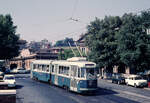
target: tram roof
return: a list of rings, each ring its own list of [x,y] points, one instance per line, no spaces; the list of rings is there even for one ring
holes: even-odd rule
[[[36,64],[49,64],[54,60],[34,60],[33,63]]]
[[[60,60],[34,60],[33,63],[36,64],[48,64],[53,63],[51,64],[56,64],[64,66],[76,65],[80,67],[90,66],[94,67],[97,65],[93,62],[87,61],[74,61]]]
[[[90,66],[94,66],[95,68],[96,64],[94,62],[84,61],[69,61],[63,60],[59,60],[57,61],[53,61],[52,65],[53,64],[57,64],[65,66],[76,65],[78,65],[80,67]]]

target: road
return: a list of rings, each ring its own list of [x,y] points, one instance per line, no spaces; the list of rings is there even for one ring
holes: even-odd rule
[[[16,86],[17,92],[17,103],[150,103],[150,91],[148,90],[144,90],[140,88],[136,88],[123,85],[119,85],[110,83],[103,80],[99,80],[98,84],[99,86],[99,88],[96,94],[94,95],[82,95],[71,92],[65,91],[64,89],[54,86],[50,86],[50,85],[46,83],[40,82],[35,81],[29,78],[29,75],[19,74],[21,75],[16,75],[17,87]]]

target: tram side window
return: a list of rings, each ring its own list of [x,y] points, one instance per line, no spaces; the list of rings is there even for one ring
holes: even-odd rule
[[[66,75],[69,76],[69,67],[66,67]]]
[[[36,64],[33,64],[33,70],[36,69]]]
[[[54,72],[54,65],[52,65],[52,72]]]
[[[63,74],[63,67],[61,66],[59,66],[59,74]]]
[[[80,68],[78,68],[78,77],[80,77]]]
[[[35,69],[38,69],[38,64],[35,64]]]
[[[69,67],[61,66],[59,66],[59,74],[67,75],[68,77],[69,73]]]
[[[40,70],[40,65],[38,63],[37,67],[37,70]]]
[[[63,71],[64,75],[67,75],[68,77],[69,73],[69,67],[64,67],[63,69],[64,73]]]
[[[46,71],[49,72],[49,65],[46,65]]]
[[[39,65],[39,70],[42,71],[42,65]]]
[[[42,65],[42,71],[45,71],[45,65]]]

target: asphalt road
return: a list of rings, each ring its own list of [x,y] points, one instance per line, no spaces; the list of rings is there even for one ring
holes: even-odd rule
[[[150,91],[148,90],[144,90],[140,88],[135,88],[122,85],[113,84],[105,81],[103,80],[99,80],[98,84],[99,86],[99,88],[96,94],[94,95],[81,95],[76,93],[65,91],[64,89],[54,86],[50,86],[49,84],[41,82],[33,81],[35,80],[30,79],[28,74],[24,75],[25,74],[19,74],[21,75],[16,75],[17,87],[16,86],[17,92],[17,103],[150,103]]]

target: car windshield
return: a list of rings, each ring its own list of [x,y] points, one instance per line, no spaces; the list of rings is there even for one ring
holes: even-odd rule
[[[5,77],[6,80],[13,80],[15,78],[12,76],[8,77]]]
[[[20,70],[26,70],[23,68],[19,68],[21,69],[17,69]]]
[[[135,77],[135,80],[140,80],[144,78],[141,77]]]
[[[96,75],[95,68],[86,68],[86,75],[88,79],[95,79],[96,77]]]

